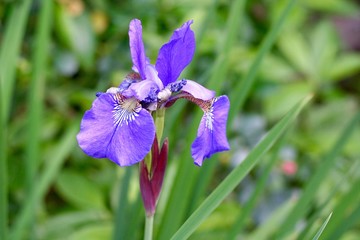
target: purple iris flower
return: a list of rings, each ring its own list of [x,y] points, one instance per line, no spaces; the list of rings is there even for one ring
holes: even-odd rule
[[[215,97],[215,92],[207,89],[193,81],[185,79],[177,80],[183,70],[192,60],[195,49],[195,40],[194,33],[190,27],[193,21],[188,21],[175,31],[168,42],[161,47],[155,65],[151,64],[146,56],[142,36],[142,26],[140,20],[135,19],[130,22],[129,32],[130,48],[134,73],[129,74],[119,86],[108,89],[105,93],[98,93],[92,105],[91,109],[85,112],[77,138],[79,145],[87,155],[97,158],[108,158],[120,166],[129,166],[141,161],[149,153],[155,137],[155,127],[151,112],[172,106],[175,101],[181,98],[187,99],[200,106],[204,112],[196,138],[192,145],[192,156],[196,165],[201,166],[205,158],[209,158],[212,154],[230,149],[226,136],[226,125],[229,108],[229,100],[227,96]]]

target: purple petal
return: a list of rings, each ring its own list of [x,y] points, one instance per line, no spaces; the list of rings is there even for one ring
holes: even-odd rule
[[[93,102],[92,108],[85,113],[81,123],[80,131],[77,137],[79,145],[84,152],[90,156],[97,158],[108,158],[120,166],[125,166],[132,165],[142,160],[150,150],[155,134],[155,127],[150,113],[138,106],[130,111],[130,107],[137,103],[135,99],[125,99],[122,103],[121,95],[117,94],[103,93]],[[125,105],[128,109],[120,108]]]
[[[198,129],[197,137],[192,145],[192,156],[196,165],[201,166],[205,158],[208,158],[215,153],[223,151],[229,150],[230,148],[226,135],[226,126],[229,108],[230,106],[229,100],[227,96],[221,96],[213,100],[213,104],[210,110],[205,112]]]
[[[164,87],[164,86],[161,80],[159,79],[158,74],[158,73],[153,65],[149,64],[147,64],[146,69],[146,77],[147,79],[152,81],[156,83],[157,84],[159,89],[163,89]]]
[[[192,20],[185,23],[178,29],[174,32],[169,42],[163,45],[160,50],[155,66],[159,77],[162,81],[165,86],[174,81],[178,78],[180,74],[183,70],[191,61],[193,57],[195,49],[195,37],[193,32],[190,27],[193,22]]]
[[[141,79],[145,79],[146,77],[145,73],[147,61],[143,42],[142,37],[142,28],[141,21],[137,19],[133,19],[130,23],[129,28],[129,33],[130,50],[133,63],[133,70],[139,73],[141,77]]]
[[[186,80],[186,84],[182,87],[182,91],[184,91],[190,94],[195,98],[203,100],[209,100],[215,97],[215,92],[206,88],[199,84],[195,82],[190,80]]]
[[[124,95],[129,96],[135,96],[138,100],[142,101],[146,98],[151,94],[156,93],[152,90],[158,90],[158,87],[156,83],[150,80],[143,80],[143,81],[136,83],[131,84],[131,85],[128,90],[124,91]],[[155,96],[150,96],[151,97],[157,97]]]

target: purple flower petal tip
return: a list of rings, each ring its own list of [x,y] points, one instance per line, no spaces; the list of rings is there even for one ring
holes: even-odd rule
[[[215,92],[206,88],[199,84],[195,82],[190,80],[186,80],[186,84],[182,87],[182,91],[184,91],[190,94],[195,98],[199,99],[204,100],[204,101],[209,100],[215,97]]]
[[[194,33],[189,26],[194,22],[191,20],[182,25],[181,27],[175,30],[168,43],[164,44],[159,51],[159,54],[155,66],[159,77],[165,86],[172,82],[176,81],[179,76],[183,70],[191,61],[193,57],[195,50],[195,37]]]
[[[223,151],[229,150],[230,148],[226,135],[226,126],[228,114],[229,109],[230,105],[228,97],[224,95],[214,99],[211,105],[208,110],[205,110],[199,126],[197,136],[195,140],[192,145],[192,156],[196,165],[201,166],[205,158],[209,158],[215,153]]]
[[[145,73],[146,69],[147,60],[145,52],[145,50],[142,38],[142,28],[141,21],[137,19],[133,19],[130,23],[129,28],[129,36],[130,50],[133,63],[133,70],[139,73],[141,77],[141,79],[145,79],[146,77]]]

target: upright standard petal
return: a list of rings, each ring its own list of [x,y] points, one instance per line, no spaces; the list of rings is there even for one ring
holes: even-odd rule
[[[137,19],[134,19],[130,22],[129,29],[130,50],[133,63],[133,70],[139,73],[141,77],[141,79],[145,79],[146,77],[146,73],[145,75],[146,69],[147,60],[146,57],[145,50],[142,38],[142,28],[141,21]]]
[[[155,134],[155,128],[153,120],[149,112],[141,108],[136,99],[134,98],[127,99],[120,94],[102,93],[93,103],[92,108],[85,113],[80,126],[80,131],[77,137],[79,145],[84,152],[90,156],[97,158],[108,158],[120,166],[127,166],[132,165],[142,160],[150,150]]]
[[[189,26],[194,22],[192,20],[185,23],[178,29],[174,32],[169,42],[163,45],[159,51],[159,54],[155,66],[159,77],[165,86],[172,82],[176,81],[182,71],[191,61],[193,57],[195,49],[195,38],[194,33]]]
[[[230,148],[226,135],[226,124],[230,105],[229,100],[227,96],[221,96],[214,99],[207,109],[204,110],[204,114],[201,120],[200,125],[198,129],[197,137],[192,145],[192,156],[196,165],[201,166],[205,158],[209,158],[212,154],[223,151],[229,150]]]

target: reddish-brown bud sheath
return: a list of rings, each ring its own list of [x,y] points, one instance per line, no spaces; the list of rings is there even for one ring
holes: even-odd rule
[[[140,188],[144,205],[146,211],[146,215],[150,216],[154,215],[157,203],[162,186],[164,176],[167,163],[168,153],[168,139],[165,139],[159,154],[159,150],[157,137],[155,137],[152,148],[152,156],[150,174],[147,167],[145,161],[140,161]]]

